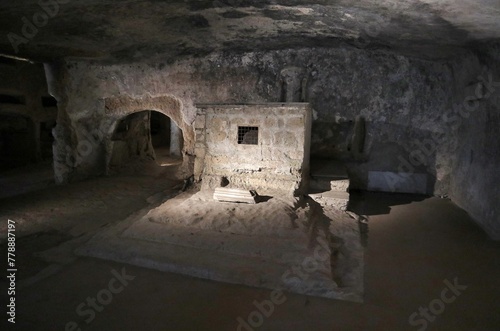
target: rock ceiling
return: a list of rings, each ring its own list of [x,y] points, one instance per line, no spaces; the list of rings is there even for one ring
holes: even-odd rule
[[[366,48],[386,48],[411,56],[437,59],[450,56],[465,48],[500,41],[500,2],[496,0],[410,0],[406,1],[384,0],[328,0],[318,1],[296,0],[215,0],[211,1],[177,0],[172,1],[144,0],[26,0],[6,1],[0,2],[0,53],[44,61],[60,57],[84,58],[108,61],[135,61],[161,59],[171,60],[184,55],[201,55],[216,51],[277,49],[309,46],[334,47],[345,44]]]

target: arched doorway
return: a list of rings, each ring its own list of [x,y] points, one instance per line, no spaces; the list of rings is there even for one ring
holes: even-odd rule
[[[182,158],[183,139],[182,130],[178,127],[176,123],[167,116],[159,112],[151,111],[150,122],[151,136],[152,144],[155,154],[156,163],[161,166],[166,166],[179,163]]]
[[[118,121],[111,139],[113,148],[110,161],[110,168],[115,172],[119,169],[134,166],[136,170],[144,168],[137,168],[137,164],[141,164],[151,166],[151,162],[148,165],[148,161],[153,161],[156,166],[165,167],[178,165],[182,163],[182,146],[183,140],[182,131],[172,119],[161,112],[147,110],[130,114]]]

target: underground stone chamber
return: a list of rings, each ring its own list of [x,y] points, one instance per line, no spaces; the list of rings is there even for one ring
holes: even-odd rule
[[[500,110],[500,7],[492,0],[283,1],[103,1],[19,0],[0,4],[0,97],[0,234],[6,233],[1,219],[17,220],[19,243],[30,261],[23,296],[24,329],[35,329],[55,320],[61,330],[69,320],[86,329],[73,309],[102,283],[112,265],[139,275],[135,281],[87,327],[94,330],[125,328],[145,330],[171,326],[174,330],[234,330],[239,316],[240,328],[270,330],[295,329],[410,330],[409,315],[441,293],[443,281],[456,276],[470,288],[432,322],[435,329],[496,330],[500,323],[492,308],[498,295],[498,248],[494,240],[500,239]],[[284,289],[289,300],[258,327],[251,320],[254,296],[261,302],[275,289]],[[214,199],[215,189],[227,195],[235,203]],[[133,300],[152,303],[157,309],[129,305]],[[355,306],[314,296],[363,302]],[[168,271],[217,281],[203,283]],[[314,268],[319,256],[326,257],[320,268]],[[198,311],[187,319],[186,311]],[[241,301],[241,292],[251,293]]]

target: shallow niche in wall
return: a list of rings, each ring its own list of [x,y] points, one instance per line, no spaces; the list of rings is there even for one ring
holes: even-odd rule
[[[36,145],[34,133],[34,122],[29,118],[21,115],[13,114],[2,114],[0,117],[0,171],[11,169],[29,164],[36,161]]]
[[[110,164],[111,168],[117,168],[131,163],[135,161],[154,160],[158,166],[164,167],[181,164],[182,160],[183,136],[182,131],[171,118],[160,112],[148,110],[132,113],[121,119],[117,124],[111,140],[113,146]]]
[[[54,142],[54,138],[52,132],[53,128],[57,125],[55,120],[49,120],[40,123],[40,148],[41,156],[43,160],[52,159],[52,147]]]

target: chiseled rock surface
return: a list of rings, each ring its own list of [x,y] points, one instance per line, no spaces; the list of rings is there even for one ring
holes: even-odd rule
[[[500,24],[498,18],[498,3],[490,0],[414,0],[408,1],[388,0],[380,1],[362,0],[318,1],[304,0],[291,2],[283,0],[219,0],[155,1],[125,2],[117,0],[44,1],[44,6],[39,5],[39,1],[20,0],[13,2],[5,1],[0,4],[0,35],[4,36],[0,41],[0,52],[44,59],[61,57],[92,58],[115,62],[132,61],[146,58],[171,60],[179,56],[190,55],[202,56],[214,51],[275,49],[306,46],[337,46],[344,43],[350,43],[361,48],[392,48],[419,57],[441,58],[453,55],[472,42],[494,40],[500,38]]]
[[[58,101],[59,112],[54,151],[57,181],[62,182],[89,177],[106,172],[106,157],[110,154],[108,141],[117,122],[128,113],[153,108],[177,119],[185,137],[184,154],[188,159],[195,155],[194,132],[197,103],[245,103],[280,102],[283,91],[281,71],[290,66],[306,68],[307,83],[305,95],[313,110],[311,153],[314,157],[345,159],[352,188],[366,189],[369,171],[416,173],[428,175],[430,191],[440,195],[448,195],[468,211],[492,236],[497,237],[500,226],[498,206],[498,184],[498,169],[500,162],[497,151],[500,144],[497,132],[499,87],[498,48],[491,48],[480,57],[472,52],[445,62],[433,62],[411,58],[380,50],[358,49],[346,46],[341,48],[307,48],[245,53],[216,53],[200,58],[190,58],[170,63],[136,63],[132,65],[104,65],[78,61],[47,65],[49,89]],[[357,115],[366,119],[366,138],[362,155],[354,160],[350,156],[349,145]],[[485,79],[492,92],[477,102],[467,99],[476,84]],[[124,106],[125,112],[111,112],[105,108],[108,101],[118,97],[122,100],[129,99],[134,107]],[[187,174],[192,166],[188,161],[185,165]],[[158,99],[171,101],[160,103],[149,102]],[[468,111],[464,102],[472,102]],[[92,149],[86,149],[90,141]]]

